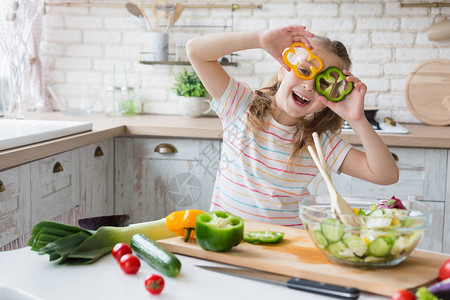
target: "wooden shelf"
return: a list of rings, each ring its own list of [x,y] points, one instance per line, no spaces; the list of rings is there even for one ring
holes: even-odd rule
[[[140,61],[141,64],[152,65],[191,65],[189,61]],[[236,62],[221,62],[220,64],[224,66],[238,66],[238,63]]]

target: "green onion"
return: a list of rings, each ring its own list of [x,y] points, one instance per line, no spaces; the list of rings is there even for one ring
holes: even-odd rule
[[[42,255],[48,254],[50,261],[58,260],[58,264],[90,264],[111,251],[115,244],[120,242],[130,244],[132,236],[139,233],[146,234],[151,240],[157,240],[177,236],[166,228],[166,218],[158,220],[135,224],[125,227],[102,226],[96,231],[87,230],[79,227],[48,221],[42,221],[35,225],[27,245],[31,246],[31,250],[35,251]]]

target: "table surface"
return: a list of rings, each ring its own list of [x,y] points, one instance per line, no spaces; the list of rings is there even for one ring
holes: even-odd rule
[[[145,289],[144,280],[148,274],[159,274],[164,277],[166,284],[165,289],[158,299],[213,299],[217,300],[242,299],[250,300],[273,299],[306,299],[316,300],[334,299],[328,297],[304,292],[279,286],[217,273],[201,269],[196,265],[221,266],[229,266],[222,264],[181,255],[176,255],[182,263],[181,273],[177,277],[173,278],[161,274],[142,261],[140,271],[134,275],[127,275],[123,273],[118,264],[110,254],[92,264],[81,266],[73,266],[59,265],[48,261],[48,255],[41,256],[28,247],[16,250],[0,252],[0,291],[2,287],[11,288],[22,293],[21,297],[12,299],[28,300],[22,295],[27,294],[35,297],[27,299],[65,300],[94,299],[121,299],[146,300],[152,297]],[[388,298],[365,293],[361,293],[360,299],[379,300]]]

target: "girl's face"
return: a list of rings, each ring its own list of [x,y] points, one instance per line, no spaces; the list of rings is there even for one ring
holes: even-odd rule
[[[287,126],[291,126],[296,124],[304,117],[326,107],[319,100],[319,95],[315,88],[315,77],[309,80],[300,79],[291,69],[289,72],[282,67],[278,74],[278,79],[281,83],[279,88],[275,96],[276,107],[272,117],[279,123]],[[335,54],[324,49],[322,45],[317,43],[313,43],[314,50],[311,52],[323,61],[323,67],[321,71],[331,66],[336,66],[342,69],[343,65],[342,60]],[[315,61],[307,62],[308,54],[305,50],[305,55],[300,56],[299,72],[310,72],[309,66]]]

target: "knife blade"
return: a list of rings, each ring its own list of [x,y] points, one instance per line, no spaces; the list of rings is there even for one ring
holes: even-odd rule
[[[259,281],[284,286],[299,290],[328,296],[343,299],[358,299],[360,293],[359,289],[335,285],[287,276],[263,271],[250,269],[241,269],[222,267],[196,265],[203,269],[220,273]]]

